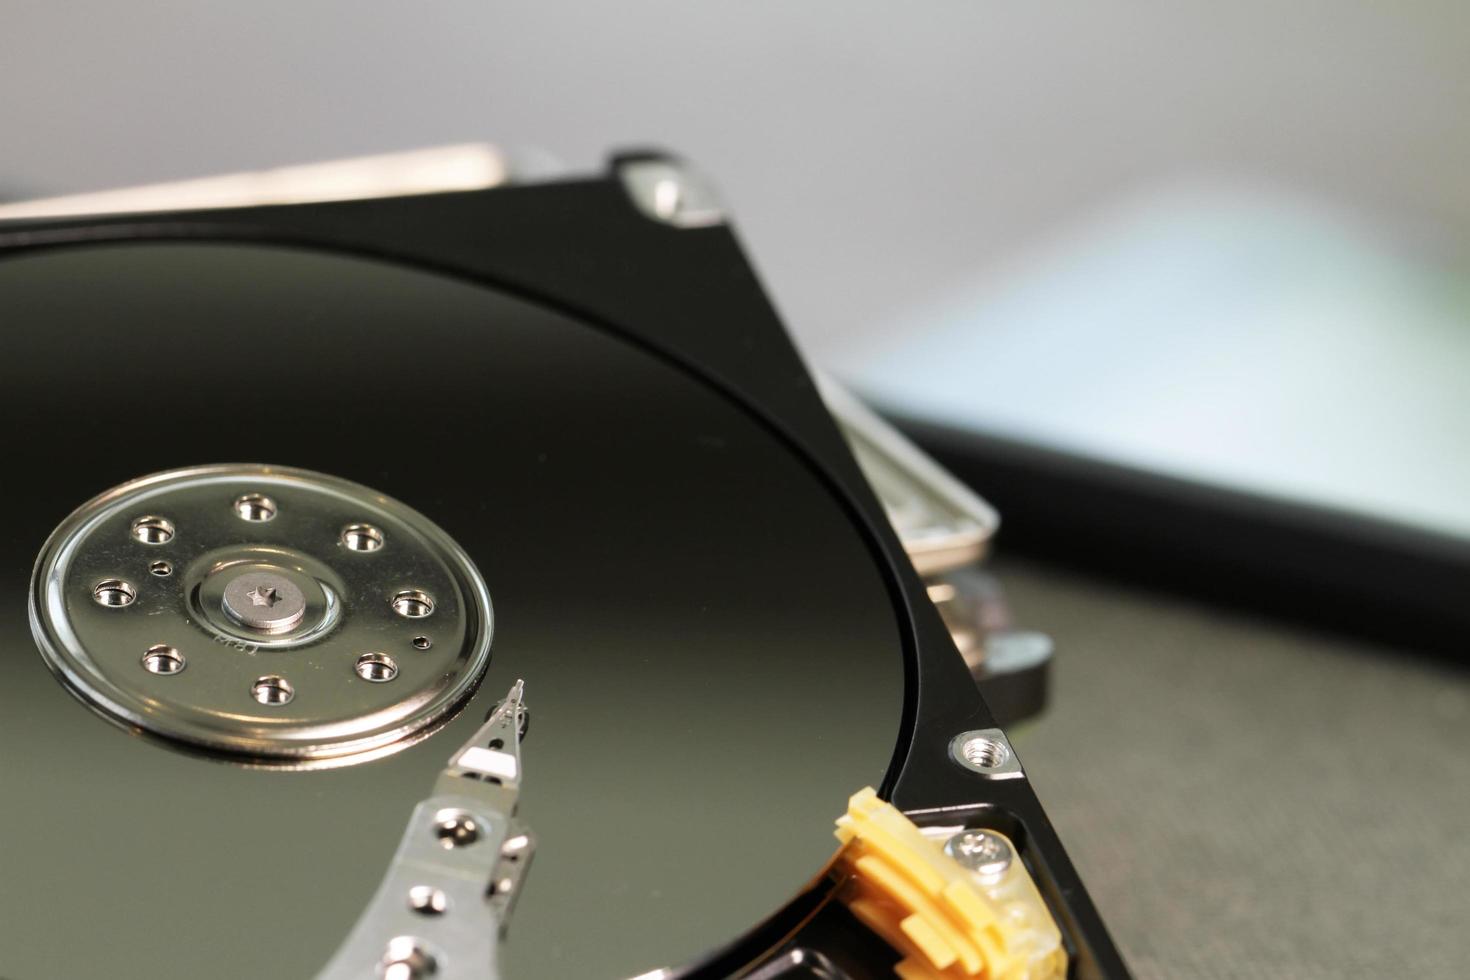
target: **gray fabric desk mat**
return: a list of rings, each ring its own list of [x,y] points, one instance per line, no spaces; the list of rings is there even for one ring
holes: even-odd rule
[[[1078,577],[1055,568],[1002,559],[996,565],[1019,623],[1050,632],[1058,643],[1049,712],[1011,732],[1020,757],[1131,967],[1140,978],[1470,977],[1470,672],[1192,602]]]

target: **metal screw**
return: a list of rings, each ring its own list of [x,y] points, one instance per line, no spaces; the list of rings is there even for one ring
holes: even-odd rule
[[[999,877],[1008,869],[1013,859],[1013,850],[1010,844],[1003,836],[988,830],[977,829],[959,832],[950,837],[944,845],[944,852],[966,867],[988,878]]]
[[[480,829],[472,814],[459,809],[445,809],[437,812],[434,819],[436,836],[445,848],[463,847],[472,844],[479,839]]]
[[[223,609],[234,621],[250,629],[270,633],[282,632],[290,629],[299,623],[305,614],[306,602],[304,593],[292,580],[278,573],[256,570],[239,575],[225,586],[222,601]]]
[[[409,890],[409,905],[412,910],[422,915],[433,916],[441,915],[448,910],[449,902],[447,894],[440,889],[426,885],[416,885]]]
[[[421,941],[411,936],[399,936],[390,940],[382,957],[380,974],[384,980],[421,980],[436,973],[438,965],[435,958]]]

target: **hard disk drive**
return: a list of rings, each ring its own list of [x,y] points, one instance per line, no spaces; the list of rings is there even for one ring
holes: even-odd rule
[[[973,558],[993,522],[975,501],[802,364],[709,190],[676,160],[635,154],[593,177],[350,200],[0,220],[0,315],[6,346],[0,399],[7,422],[0,646],[0,975],[11,980],[164,977],[998,977],[1125,976],[1125,970],[940,610],[958,586],[938,577]]]

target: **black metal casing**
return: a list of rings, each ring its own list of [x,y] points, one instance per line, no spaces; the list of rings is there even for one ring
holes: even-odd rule
[[[948,743],[960,731],[994,727],[992,718],[889,524],[816,392],[813,382],[729,226],[678,228],[652,220],[637,210],[614,172],[602,177],[474,191],[335,203],[24,222],[0,226],[0,254],[97,242],[198,240],[293,245],[387,259],[483,283],[588,321],[720,389],[802,457],[843,503],[885,577],[902,623],[906,688],[902,726],[881,794],[919,822],[996,827],[1012,836],[1063,928],[1076,977],[1126,976],[1126,969],[1027,779],[988,780],[952,762]],[[745,940],[719,954],[700,970],[700,975],[730,975],[767,962],[777,975],[888,975],[889,968],[865,955],[873,939],[832,902],[821,882]]]

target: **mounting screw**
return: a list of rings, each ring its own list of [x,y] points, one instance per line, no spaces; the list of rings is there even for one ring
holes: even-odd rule
[[[222,601],[224,611],[232,620],[250,629],[268,633],[286,632],[301,622],[306,611],[306,597],[300,587],[282,574],[265,570],[251,570],[237,576],[226,585]]]
[[[987,830],[977,829],[958,832],[950,837],[944,845],[944,852],[964,866],[988,878],[997,878],[1008,869],[1013,859],[1014,853],[1009,841],[997,833]]]

